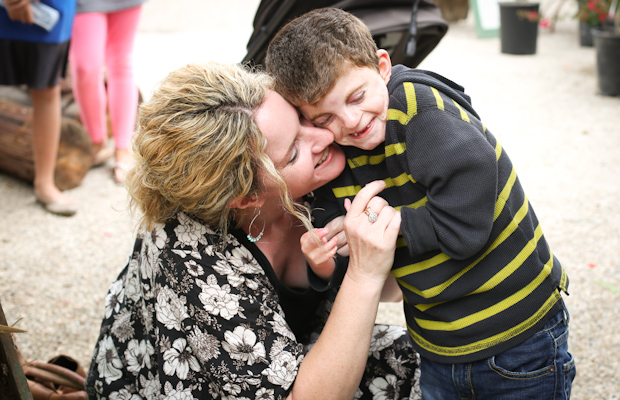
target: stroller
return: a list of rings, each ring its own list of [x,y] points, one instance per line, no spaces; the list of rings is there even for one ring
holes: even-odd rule
[[[313,9],[325,7],[337,7],[356,15],[368,26],[378,47],[387,51],[390,55],[393,64],[402,64],[414,68],[432,51],[447,32],[448,24],[443,18],[439,7],[430,0],[342,0],[338,1],[320,0],[306,1],[284,0],[261,0],[253,22],[254,29],[247,46],[248,51],[242,62],[258,66],[263,65],[269,43],[278,30],[291,20]]]

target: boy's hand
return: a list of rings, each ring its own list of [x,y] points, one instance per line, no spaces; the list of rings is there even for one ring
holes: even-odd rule
[[[9,18],[14,21],[19,21],[26,24],[34,24],[34,19],[32,11],[30,4],[32,0],[5,0],[5,5]]]
[[[338,240],[337,245],[338,249],[336,253],[344,257],[349,257],[349,249],[347,240],[346,235],[344,231],[344,225],[345,215],[334,218],[324,227],[329,229],[329,233],[325,237],[327,241],[331,240],[333,237],[337,237]]]
[[[327,228],[317,228],[303,234],[300,240],[301,248],[312,270],[321,278],[327,280],[331,277],[335,267],[335,262],[334,257],[338,249],[338,237],[333,235],[329,240],[327,237],[331,231]]]

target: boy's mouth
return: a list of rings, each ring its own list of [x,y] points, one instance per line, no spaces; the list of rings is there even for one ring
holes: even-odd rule
[[[374,117],[367,126],[361,130],[351,134],[350,137],[351,135],[354,139],[358,139],[362,138],[371,130],[374,123]]]

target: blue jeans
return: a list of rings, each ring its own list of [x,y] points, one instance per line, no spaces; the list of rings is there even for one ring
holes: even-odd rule
[[[446,400],[450,399],[461,400],[469,399],[474,400],[496,399],[507,400],[561,400],[570,398],[571,386],[576,373],[574,358],[568,351],[568,312],[565,308],[552,317],[541,330],[524,342],[504,352],[486,359],[470,363],[456,364],[443,364],[434,362],[423,357],[421,361],[421,373],[420,384],[423,400]]]

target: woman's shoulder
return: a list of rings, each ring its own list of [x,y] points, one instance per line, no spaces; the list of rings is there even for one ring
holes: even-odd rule
[[[168,279],[171,272],[181,277],[189,273],[199,280],[203,280],[213,274],[219,280],[229,278],[231,275],[248,278],[265,275],[264,269],[251,251],[240,242],[233,234],[229,233],[223,237],[221,232],[217,231],[201,220],[184,212],[179,212],[174,218],[163,224],[156,225],[154,229],[148,232],[144,231],[139,234],[134,253],[134,257],[141,257],[147,260],[159,260],[155,264],[159,265],[158,269],[165,268],[168,273],[164,278]]]

